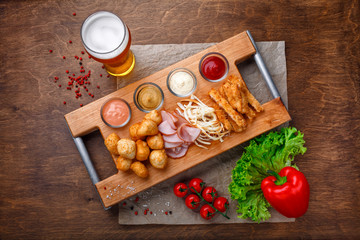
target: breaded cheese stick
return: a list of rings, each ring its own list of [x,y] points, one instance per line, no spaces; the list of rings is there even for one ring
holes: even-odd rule
[[[241,132],[245,130],[246,128],[246,126],[242,127],[237,125],[234,120],[233,121],[230,117],[229,119],[229,123],[230,122],[234,132]]]
[[[218,91],[214,89],[211,89],[209,93],[209,96],[220,106],[239,127],[245,127],[246,125],[246,121],[242,115],[235,111],[226,99],[222,97]]]
[[[261,105],[256,99],[250,92],[247,87],[242,77],[240,77],[238,82],[240,89],[244,92],[247,99],[249,103],[256,111],[257,112],[261,112],[263,111],[263,107]]]
[[[219,121],[223,124],[225,129],[229,131],[231,131],[233,130],[232,125],[229,120],[228,117],[227,113],[215,103],[212,107],[215,109],[215,113]]]
[[[231,83],[230,81],[226,82],[221,86],[221,89],[223,89],[224,94],[226,97],[231,106],[239,112],[242,113],[241,110],[242,110],[241,93],[238,88],[237,85]]]

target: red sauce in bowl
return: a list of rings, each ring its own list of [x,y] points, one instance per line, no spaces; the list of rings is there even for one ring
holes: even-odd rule
[[[226,65],[224,61],[220,58],[216,56],[208,56],[210,57],[205,58],[202,63],[201,66],[201,70],[204,76],[209,79],[212,80],[217,80],[221,78],[225,75],[227,68],[226,70]]]

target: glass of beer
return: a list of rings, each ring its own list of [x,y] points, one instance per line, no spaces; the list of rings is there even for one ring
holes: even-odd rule
[[[83,23],[81,29],[81,38],[86,51],[92,58],[99,62],[104,64],[108,73],[114,76],[124,76],[130,73],[133,69],[135,65],[135,57],[130,49],[131,41],[131,36],[129,28],[126,25],[120,18],[111,12],[103,11],[92,13]]]

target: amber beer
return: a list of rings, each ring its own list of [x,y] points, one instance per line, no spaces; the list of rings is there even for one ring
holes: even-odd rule
[[[84,22],[81,28],[81,36],[83,44],[88,54],[97,61],[104,64],[108,73],[114,76],[124,76],[130,73],[133,69],[135,65],[135,57],[130,49],[131,41],[131,36],[129,28],[126,25],[120,18],[111,12],[103,11],[99,11],[89,16]]]

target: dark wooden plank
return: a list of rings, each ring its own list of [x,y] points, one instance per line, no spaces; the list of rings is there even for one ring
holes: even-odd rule
[[[170,237],[202,239],[207,238],[233,239],[242,237],[256,239],[303,238],[326,239],[359,238],[360,218],[359,196],[360,192],[360,168],[358,159],[360,146],[360,109],[359,105],[360,47],[360,6],[358,0],[282,1],[233,1],[229,0],[209,1],[88,1],[78,2],[54,0],[50,1],[1,1],[0,6],[0,103],[1,107],[0,122],[0,239],[71,239],[75,238],[90,239],[117,238],[140,239],[148,238],[165,239]],[[110,10],[120,15],[130,27],[134,44],[219,42],[249,28],[256,41],[285,40],[288,75],[289,112],[293,119],[291,124],[304,132],[308,150],[306,154],[298,158],[298,165],[308,178],[311,186],[310,208],[306,215],[292,223],[266,224],[241,224],[206,226],[118,226],[117,221],[117,210],[103,211],[76,149],[68,133],[63,115],[79,107],[80,103],[86,104],[110,93],[116,89],[115,79],[100,78],[98,74],[102,72],[101,65],[86,60],[86,68],[93,71],[93,84],[100,84],[100,89],[92,88],[95,97],[75,99],[73,92],[56,88],[52,78],[58,74],[64,82],[66,68],[72,71],[79,70],[72,56],[82,50],[79,34],[82,19],[96,10]],[[100,134],[92,134],[85,139],[102,179],[115,174],[113,163],[105,149],[99,150],[102,140]],[[55,50],[51,56],[48,52],[49,48]],[[68,56],[67,61],[63,61],[62,55]]]

